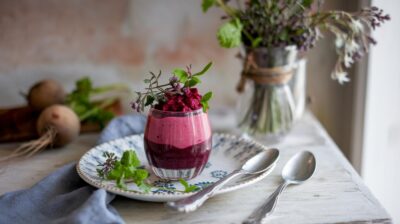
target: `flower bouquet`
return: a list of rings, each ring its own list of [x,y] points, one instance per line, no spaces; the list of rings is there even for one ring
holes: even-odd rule
[[[346,69],[368,52],[370,44],[376,44],[375,40],[370,36],[369,31],[378,27],[384,22],[391,18],[377,7],[368,7],[357,12],[331,11],[321,11],[323,1],[305,0],[253,0],[232,2],[228,0],[203,0],[202,8],[205,13],[212,7],[217,7],[223,10],[226,14],[222,19],[226,21],[218,30],[217,37],[221,46],[226,48],[243,47],[245,53],[242,57],[244,65],[240,81],[237,87],[238,91],[243,93],[239,115],[239,127],[248,134],[257,137],[266,137],[270,139],[278,139],[289,131],[293,123],[295,106],[292,92],[289,87],[289,83],[295,74],[299,64],[299,55],[304,55],[309,49],[313,48],[318,40],[324,37],[322,31],[331,32],[336,38],[335,45],[338,58],[331,77],[342,84],[349,81]]]

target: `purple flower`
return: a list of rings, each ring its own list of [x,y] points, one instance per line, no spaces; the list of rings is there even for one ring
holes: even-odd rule
[[[176,76],[172,76],[169,80],[169,82],[172,86],[179,81],[177,77]]]

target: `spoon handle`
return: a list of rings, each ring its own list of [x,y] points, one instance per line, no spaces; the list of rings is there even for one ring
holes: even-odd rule
[[[235,170],[230,174],[221,179],[213,184],[207,187],[193,195],[183,199],[177,201],[171,202],[166,203],[166,206],[174,210],[181,212],[190,212],[195,210],[199,207],[209,198],[214,195],[215,192],[222,188],[224,185],[237,176],[243,173],[242,170]]]
[[[283,190],[290,184],[287,182],[283,182],[275,191],[275,192],[270,195],[265,203],[251,214],[243,223],[244,224],[257,224],[261,223],[264,218],[273,212],[275,207],[277,203],[278,198]]]

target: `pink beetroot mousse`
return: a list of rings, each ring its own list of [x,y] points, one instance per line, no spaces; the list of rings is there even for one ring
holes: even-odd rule
[[[212,147],[211,136],[211,131],[207,115],[200,110],[189,112],[170,112],[153,109],[149,114],[145,134],[144,141],[147,157],[151,165],[158,168],[178,170],[181,169],[195,169],[195,176],[201,172],[208,159]]]

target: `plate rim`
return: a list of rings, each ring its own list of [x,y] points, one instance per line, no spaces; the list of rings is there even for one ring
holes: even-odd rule
[[[139,197],[144,197],[149,198],[160,197],[168,199],[179,197],[184,197],[192,195],[197,192],[176,192],[173,194],[169,194],[165,192],[155,192],[148,193],[132,190],[126,190],[111,186],[103,184],[102,185],[102,181],[94,181],[89,177],[85,175],[81,168],[81,161],[92,151],[96,151],[100,147],[106,144],[115,144],[115,142],[123,141],[134,136],[142,137],[143,133],[141,134],[136,134],[127,136],[120,138],[115,139],[98,145],[93,147],[84,153],[80,158],[75,167],[78,174],[85,182],[94,187],[105,190],[109,192],[133,199],[139,199],[137,198],[133,198],[134,196]],[[225,186],[215,193],[215,195],[229,192],[237,190],[245,187],[255,183],[262,180],[272,172],[276,166],[279,157],[271,168],[256,177],[249,179],[238,184],[229,186]],[[271,149],[252,139],[245,138],[241,136],[237,136],[232,134],[222,133],[213,133],[212,136],[216,135],[227,138],[243,141],[253,144],[263,150],[267,150]]]

